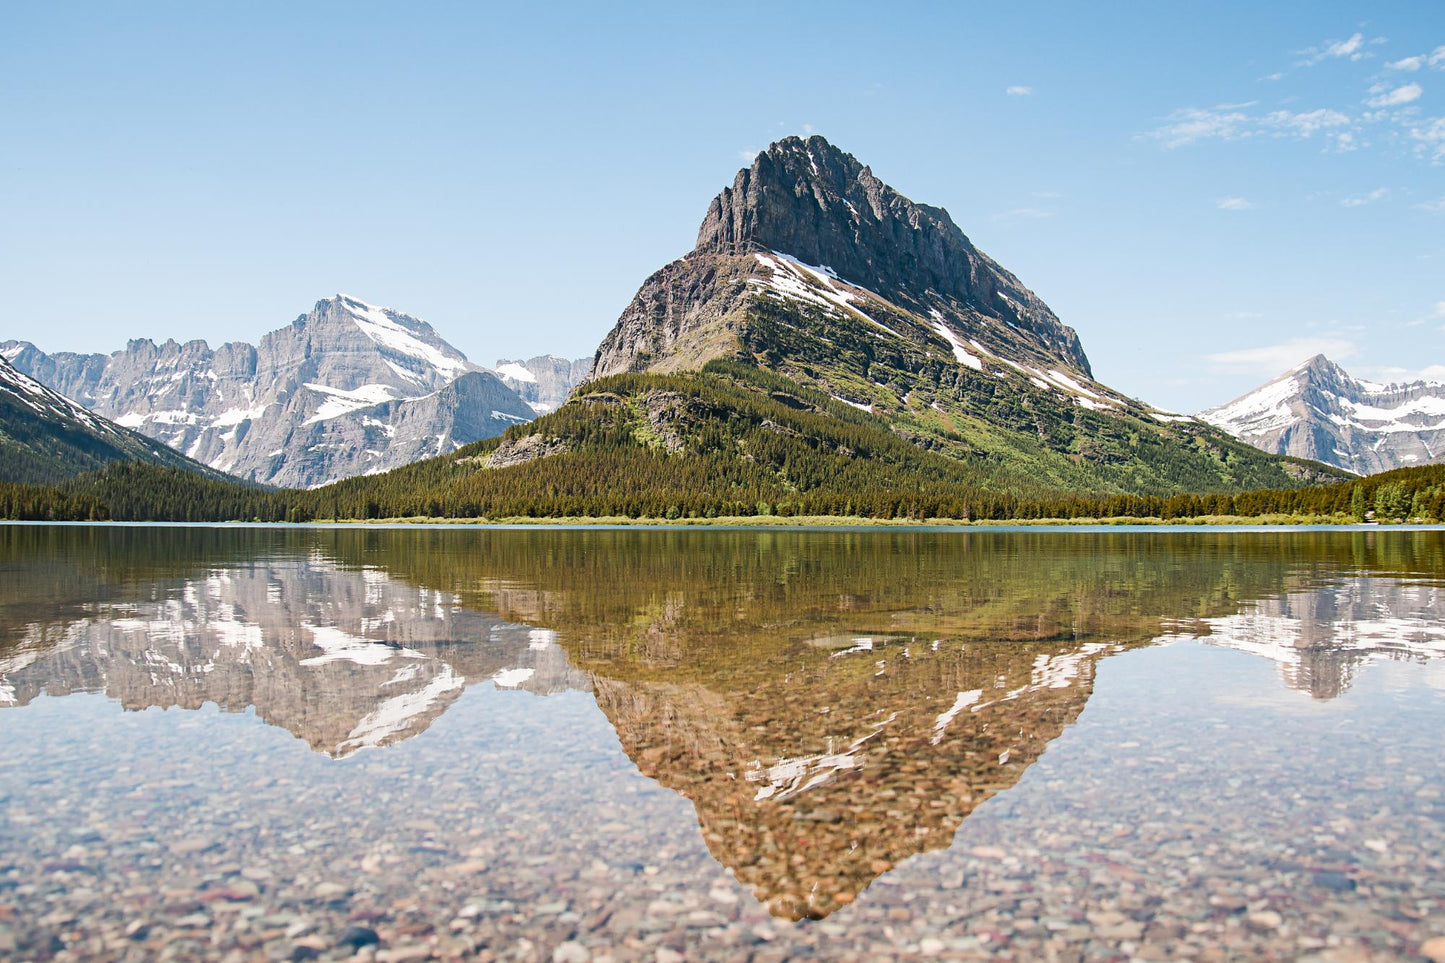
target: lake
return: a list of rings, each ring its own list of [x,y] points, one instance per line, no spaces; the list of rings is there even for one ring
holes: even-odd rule
[[[1445,879],[1445,538],[1442,530],[861,531],[2,526],[0,542],[0,958],[245,960],[473,958],[565,961],[719,959],[1397,959],[1444,948]]]

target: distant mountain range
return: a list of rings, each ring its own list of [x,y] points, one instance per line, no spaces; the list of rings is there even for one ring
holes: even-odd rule
[[[215,476],[214,472],[161,444],[99,416],[30,378],[0,355],[0,480],[34,484],[51,484],[117,461],[139,461],[188,469]]]
[[[1424,381],[1402,384],[1375,384],[1351,377],[1345,370],[1322,355],[1318,355],[1228,404],[1200,412],[1199,418],[1264,451],[1320,461],[1361,475],[1445,461],[1445,383]]]
[[[380,472],[455,449],[536,417],[536,411],[496,375],[472,363],[419,318],[337,294],[252,345],[236,341],[213,349],[205,342],[131,340],[125,349],[109,354],[44,353],[26,341],[0,342],[0,354],[19,370],[99,414],[157,440],[213,468],[247,480],[287,487],[311,487],[355,475]]]

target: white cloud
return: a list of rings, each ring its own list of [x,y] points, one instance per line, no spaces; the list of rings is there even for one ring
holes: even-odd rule
[[[1362,33],[1357,32],[1345,40],[1327,41],[1323,46],[1308,48],[1299,52],[1306,57],[1296,66],[1312,66],[1325,60],[1347,58],[1353,61],[1361,60],[1365,55],[1362,49],[1366,43]]]
[[[1391,69],[1412,72],[1419,70],[1426,61],[1426,57],[1422,55],[1407,57],[1397,61],[1387,63],[1386,66]]]
[[[1293,112],[1286,110],[1273,111],[1263,118],[1264,125],[1281,132],[1307,138],[1320,131],[1351,124],[1350,118],[1341,112],[1333,109],[1322,108],[1305,112]]]
[[[1305,139],[1324,131],[1335,132],[1354,123],[1349,116],[1337,110],[1326,108],[1297,112],[1281,109],[1262,115],[1251,114],[1245,109],[1255,105],[1251,103],[1223,105],[1210,108],[1184,108],[1169,115],[1166,123],[1143,136],[1159,141],[1167,148],[1174,148],[1209,139],[1232,141],[1256,136],[1289,137]]]
[[[1353,58],[1359,52],[1363,39],[1362,34],[1357,32],[1347,40],[1329,44],[1324,51],[1325,56],[1338,58],[1348,56]]]
[[[1395,366],[1361,366],[1353,373],[1357,376],[1373,382],[1387,384],[1406,384],[1421,381],[1445,381],[1445,365],[1433,365],[1420,369],[1412,369]]]
[[[1216,203],[1216,207],[1221,210],[1230,211],[1243,211],[1252,209],[1254,205],[1246,199],[1241,197],[1229,197],[1220,199]]]
[[[1441,69],[1445,69],[1445,44],[1435,48],[1428,58],[1428,63],[1432,68]]]
[[[1445,301],[1438,301],[1434,306],[1434,316],[1441,318],[1445,318]]]
[[[1233,140],[1248,136],[1253,132],[1254,122],[1243,109],[1253,106],[1253,102],[1243,104],[1221,105],[1211,108],[1183,108],[1172,113],[1166,118],[1167,123],[1146,135],[1161,142],[1165,148],[1174,148],[1209,139]]]
[[[745,148],[738,151],[739,158],[747,164],[751,165],[760,152],[756,149],[750,148]]]
[[[802,128],[804,134],[810,136],[817,133],[817,129],[812,123],[803,123]]]
[[[1418,83],[1410,83],[1385,92],[1380,92],[1366,101],[1369,107],[1380,108],[1403,105],[1417,100],[1423,94],[1423,89]]]
[[[1033,94],[1033,88],[1029,86],[1017,85],[1012,85],[1005,88],[1006,95],[1015,96],[1027,96]]]
[[[1416,205],[1416,208],[1422,210],[1432,213],[1440,214],[1445,213],[1445,195],[1432,201],[1427,201]]]
[[[1338,338],[1294,339],[1278,344],[1207,355],[1206,360],[1215,367],[1228,372],[1273,377],[1318,354],[1323,354],[1337,361],[1352,356],[1357,349],[1352,341]]]
[[[1435,163],[1445,162],[1445,117],[1431,119],[1418,126],[1410,128],[1410,136],[1420,142],[1420,153],[1429,157]]]
[[[1359,207],[1381,199],[1388,195],[1388,189],[1384,188],[1377,188],[1365,194],[1346,198],[1340,201],[1341,206],[1348,207]]]

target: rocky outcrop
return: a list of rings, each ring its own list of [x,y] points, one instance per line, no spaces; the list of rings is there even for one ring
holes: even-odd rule
[[[258,345],[231,343],[213,349],[204,341],[154,343],[140,338],[112,355],[44,354],[25,342],[4,342],[0,350],[31,376],[67,392],[90,409],[160,441],[212,467],[256,482],[306,488],[352,475],[374,473],[453,450],[534,418],[534,410],[494,375],[471,363],[422,320],[343,295],[319,301],[312,311],[262,338]]]
[[[499,359],[494,370],[504,383],[515,391],[540,415],[561,406],[573,388],[589,376],[592,365],[592,357],[570,360],[548,354],[523,360]]]
[[[1316,460],[1362,475],[1445,460],[1445,383],[1423,381],[1383,385],[1360,381],[1320,354],[1264,385],[1227,404],[1201,412],[1199,418],[1264,451]]]

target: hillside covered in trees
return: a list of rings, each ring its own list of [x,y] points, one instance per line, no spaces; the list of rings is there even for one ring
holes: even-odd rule
[[[619,375],[592,382],[584,394],[555,413],[450,455],[312,490],[263,490],[156,466],[122,464],[51,487],[16,485],[0,486],[0,514],[7,518],[205,521],[297,521],[402,518],[681,518],[842,516],[872,519],[1026,520],[1143,517],[1167,519],[1278,515],[1442,519],[1445,466],[1430,466],[1353,480],[1325,474],[1314,463],[1244,457],[1230,448],[1169,446],[1153,453],[1153,490],[1125,491],[1094,466],[1075,463],[1064,481],[1040,472],[1011,471],[985,456],[970,460],[934,453],[897,436],[875,417],[767,372],[717,362],[700,374]],[[1190,487],[1202,477],[1229,477],[1233,484]],[[1303,481],[1324,477],[1334,483],[1310,486]]]

